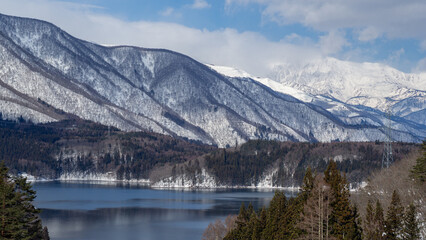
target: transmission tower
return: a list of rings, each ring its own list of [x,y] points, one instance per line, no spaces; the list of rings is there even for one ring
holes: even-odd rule
[[[392,146],[392,137],[391,120],[391,116],[392,114],[390,108],[387,108],[386,113],[386,121],[384,125],[384,129],[386,137],[385,141],[384,142],[384,147],[382,161],[382,168],[388,168],[393,161]]]

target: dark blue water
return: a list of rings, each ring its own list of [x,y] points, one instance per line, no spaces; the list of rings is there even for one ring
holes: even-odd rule
[[[154,240],[165,239],[182,240],[201,239],[203,232],[209,223],[219,218],[223,219],[230,214],[237,214],[242,202],[251,203],[258,209],[268,204],[273,196],[273,190],[263,191],[246,189],[218,190],[157,190],[142,186],[122,184],[78,183],[60,182],[47,182],[43,183],[35,183],[34,188],[38,194],[34,204],[43,210],[41,216],[44,225],[48,227],[52,240],[75,239],[89,240],[94,239],[110,240],[114,239],[127,240],[139,239]]]

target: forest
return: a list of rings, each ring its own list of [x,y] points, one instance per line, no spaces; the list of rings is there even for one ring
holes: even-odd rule
[[[65,173],[76,172],[93,172],[98,173],[113,172],[118,174],[117,179],[146,178],[153,167],[170,163],[181,163],[212,151],[215,147],[174,138],[169,136],[147,132],[123,132],[114,128],[79,119],[43,124],[32,124],[22,120],[17,122],[5,120],[0,120],[0,161],[4,161],[7,167],[9,167],[12,174],[24,172],[34,176],[54,179]]]
[[[379,142],[345,142],[323,143],[310,143],[282,142],[262,140],[251,140],[246,143],[236,148],[224,149],[220,149],[205,156],[207,168],[225,185],[250,185],[253,180],[257,181],[263,176],[264,172],[272,168],[279,169],[273,176],[274,186],[299,186],[302,182],[306,169],[309,165],[314,172],[323,172],[326,168],[329,160],[334,160],[339,170],[345,173],[347,178],[350,183],[358,183],[363,181],[374,171],[381,168],[381,164],[383,148],[383,144]],[[403,143],[393,143],[393,154],[395,162],[397,162],[404,157],[419,149],[419,144]]]
[[[338,169],[336,162],[330,161],[323,173],[314,174],[309,166],[306,170],[300,190],[297,196],[293,198],[287,198],[283,192],[277,191],[268,206],[256,211],[250,203],[246,208],[243,202],[237,216],[228,216],[225,221],[219,220],[210,224],[203,234],[203,240],[220,239],[272,239],[337,239],[398,240],[410,240],[421,239],[425,233],[424,221],[425,213],[423,203],[424,197],[426,170],[426,143],[424,143],[422,153],[415,161],[403,162],[411,166],[408,170],[386,169],[381,171],[380,175],[386,176],[389,172],[397,172],[401,178],[399,182],[407,182],[404,189],[395,188],[391,192],[382,188],[380,193],[374,192],[372,187],[377,179],[373,179],[369,188],[363,189],[369,193],[363,197],[368,202],[363,206],[358,198],[352,198],[349,189],[349,185],[344,175]],[[403,198],[408,189],[418,191],[417,195],[408,200]],[[359,196],[363,193],[354,193]]]
[[[12,174],[26,173],[39,178],[56,179],[63,175],[80,173],[87,174],[111,174],[116,180],[142,179],[159,180],[166,177],[174,177],[181,175],[194,176],[203,169],[215,177],[218,186],[250,186],[262,180],[267,174],[272,174],[272,186],[284,187],[301,186],[306,167],[310,166],[314,172],[323,172],[330,160],[334,160],[339,170],[345,173],[348,180],[353,187],[362,182],[373,172],[381,167],[383,144],[379,142],[341,142],[327,143],[283,142],[260,140],[251,140],[236,147],[224,149],[170,136],[148,132],[124,132],[117,129],[77,118],[44,124],[34,124],[21,118],[16,121],[2,120],[0,114],[0,158],[10,170]],[[393,143],[393,154],[395,162],[419,149],[420,144],[404,143]]]

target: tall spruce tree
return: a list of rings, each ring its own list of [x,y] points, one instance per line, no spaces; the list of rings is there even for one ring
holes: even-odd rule
[[[364,239],[367,240],[376,240],[375,237],[376,237],[375,233],[377,228],[375,218],[375,212],[374,214],[375,208],[374,210],[373,204],[371,200],[368,200],[367,206],[366,209],[366,214],[364,224]]]
[[[41,221],[38,215],[40,211],[33,206],[32,203],[35,198],[35,191],[32,189],[30,184],[23,178],[13,178],[8,174],[8,170],[3,163],[0,163],[0,205],[1,203],[0,212],[0,235],[1,239],[48,239],[47,229],[43,230]]]
[[[385,235],[384,234],[385,230],[385,226],[384,211],[382,206],[379,200],[376,200],[376,205],[374,215],[374,220],[376,224],[376,230],[374,234],[374,239],[380,240],[385,239]]]
[[[266,225],[267,212],[265,208],[263,207],[259,213],[257,218],[254,220],[253,231],[251,239],[261,239],[262,237],[262,232],[264,229]]]
[[[413,240],[420,239],[420,232],[419,223],[417,219],[416,218],[416,208],[414,204],[410,204],[406,211],[404,218],[404,224],[402,236],[404,240]]]
[[[349,198],[350,197],[349,190],[349,186],[346,180],[346,177],[341,175],[337,168],[337,164],[331,159],[324,174],[324,178],[326,182],[330,185],[333,193],[333,201],[331,202],[332,212],[330,218],[330,223],[332,230],[332,235],[339,239],[350,239],[359,237],[359,231],[360,227],[358,225],[357,214],[355,214],[354,206],[351,206]]]
[[[396,190],[394,190],[392,196],[391,202],[388,209],[385,224],[385,230],[386,238],[384,239],[390,240],[394,240],[401,239],[402,232],[403,228],[404,210],[404,208],[401,203],[401,201],[399,195]]]
[[[233,240],[240,239],[244,239],[244,233],[246,229],[247,223],[249,220],[249,216],[244,204],[244,201],[241,205],[236,221],[236,227],[229,232],[225,237],[224,239],[227,240]]]
[[[424,183],[426,180],[426,141],[424,141],[422,147],[422,153],[420,157],[416,160],[416,164],[415,165],[411,171],[411,176],[415,179],[422,183]]]
[[[315,176],[314,175],[312,172],[311,168],[308,166],[304,177],[303,180],[301,190],[303,194],[307,195],[312,190],[314,183]]]
[[[277,239],[279,238],[278,234],[279,234],[280,225],[280,221],[284,214],[287,209],[287,199],[283,193],[279,191],[276,191],[274,196],[270,203],[270,205],[267,213],[266,224],[265,228],[262,234],[264,239],[266,240],[270,240]]]

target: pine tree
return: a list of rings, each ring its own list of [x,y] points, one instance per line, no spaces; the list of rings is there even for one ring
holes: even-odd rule
[[[363,235],[363,232],[361,219],[359,215],[357,206],[353,206],[352,209],[352,227],[347,238],[345,239],[360,240],[361,240]]]
[[[280,219],[280,223],[281,228],[279,228],[279,232],[277,236],[280,239],[295,239],[302,235],[302,230],[298,226],[298,224],[301,220],[301,214],[303,211],[305,201],[301,193],[295,198],[290,198],[287,203],[287,207],[283,217]]]
[[[414,204],[410,204],[406,211],[404,218],[404,226],[402,235],[404,240],[413,240],[420,239],[420,232],[419,223],[416,218],[416,208]]]
[[[335,162],[331,160],[324,174],[324,178],[326,182],[330,185],[333,193],[333,201],[331,202],[332,212],[330,218],[330,223],[332,230],[332,235],[339,239],[351,239],[351,238],[359,235],[359,231],[360,227],[358,226],[356,213],[355,215],[354,211],[354,207],[351,206],[349,198],[350,196],[349,191],[349,187],[345,176],[342,177],[339,171]]]
[[[279,237],[278,236],[280,227],[286,227],[280,225],[281,220],[284,215],[286,210],[287,210],[287,200],[285,196],[282,192],[278,191],[276,191],[274,196],[270,203],[270,205],[267,214],[266,225],[264,230],[262,234],[264,239],[269,240],[278,239]]]
[[[231,240],[242,239],[246,239],[246,236],[247,226],[249,222],[250,218],[250,214],[245,207],[244,202],[241,205],[240,210],[235,223],[236,227],[229,232],[225,237],[224,239],[227,240],[227,239]],[[253,211],[252,207],[251,206],[251,211]]]
[[[303,179],[302,188],[302,193],[307,194],[312,190],[314,182],[314,178],[315,178],[309,165],[306,171],[305,175]]]
[[[413,178],[423,183],[426,181],[426,141],[423,142],[422,151],[422,155],[416,160],[416,164],[411,171],[411,174]]]
[[[375,220],[375,217],[373,204],[371,200],[369,200],[367,204],[366,210],[366,214],[364,224],[364,239],[367,240],[375,240],[375,233],[377,228]]]
[[[402,229],[404,216],[404,209],[402,205],[401,206],[401,201],[399,195],[395,190],[392,195],[392,197],[390,205],[387,212],[387,215],[385,223],[385,227],[386,239],[389,240],[393,240],[400,239],[401,233],[402,235]]]
[[[47,235],[47,228],[44,235],[43,232],[41,221],[38,215],[40,211],[31,204],[35,197],[35,191],[31,189],[31,184],[27,183],[25,178],[17,178],[15,179],[8,175],[8,170],[3,163],[0,163],[0,205],[1,203],[0,212],[0,233],[1,239],[47,239],[42,237]]]
[[[261,239],[262,235],[262,231],[265,229],[266,225],[267,212],[265,208],[262,208],[258,215],[258,216],[255,220],[253,228],[253,231],[251,239]]]
[[[384,211],[379,200],[377,200],[374,214],[374,220],[376,224],[376,230],[374,235],[374,239],[381,240],[381,239],[385,239],[384,236],[385,221],[384,218]]]

